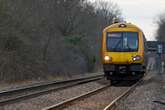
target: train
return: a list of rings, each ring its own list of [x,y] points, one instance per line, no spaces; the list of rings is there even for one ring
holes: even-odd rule
[[[141,78],[145,75],[146,71],[147,62],[147,45],[146,38],[143,32],[140,28],[135,25],[131,23],[121,22],[116,22],[118,23],[113,23],[113,24],[107,27],[103,30],[102,37],[101,57],[102,61],[104,74],[107,80],[109,80],[112,82],[122,80],[137,80]]]

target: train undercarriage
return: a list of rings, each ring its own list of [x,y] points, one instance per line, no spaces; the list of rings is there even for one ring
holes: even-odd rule
[[[107,65],[103,65],[104,72],[105,76],[107,79],[108,80],[114,81],[125,80],[137,80],[143,77],[145,72],[145,66],[144,66],[140,64],[133,64],[129,65],[123,64],[122,65],[116,64],[105,64]]]

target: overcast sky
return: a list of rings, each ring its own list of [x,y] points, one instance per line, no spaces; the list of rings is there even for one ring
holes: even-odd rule
[[[111,0],[111,1],[117,4],[122,11],[123,16],[127,22],[130,22],[135,24],[141,28],[144,32],[147,38],[147,40],[154,40],[155,35],[157,27],[156,22],[157,17],[163,12],[165,12],[165,0]],[[106,1],[110,1],[110,0],[106,0]]]

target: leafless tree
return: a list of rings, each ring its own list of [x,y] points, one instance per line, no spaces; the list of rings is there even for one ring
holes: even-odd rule
[[[165,15],[163,14],[161,14],[158,19],[157,21],[158,27],[156,39],[161,41],[165,41]]]
[[[99,66],[100,49],[102,29],[106,26],[112,24],[112,18],[117,17],[121,15],[119,8],[111,2],[105,2],[101,1],[97,3],[97,8],[95,3],[93,4],[86,0],[28,0],[24,1],[20,0],[0,0],[0,80],[19,80],[30,79],[45,78],[49,76],[55,76],[63,74],[70,75],[74,73],[82,73],[92,71]]]

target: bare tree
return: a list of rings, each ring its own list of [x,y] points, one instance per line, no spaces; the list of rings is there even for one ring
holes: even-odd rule
[[[112,24],[113,18],[117,18],[121,19],[121,11],[118,6],[118,5],[110,1],[104,1],[98,0],[100,1],[96,1],[95,3],[97,6],[97,15],[98,13],[101,17],[102,15],[105,22],[105,25],[109,25]]]
[[[101,41],[101,37],[102,29],[106,26],[111,24],[114,17],[122,16],[118,7],[111,2],[102,2],[104,1],[97,2],[97,8],[95,3],[93,4],[86,0],[29,0],[25,1],[19,0],[0,0],[0,72],[0,80],[17,80],[44,78],[54,75],[55,76],[63,74],[83,73],[88,71],[92,71],[99,66],[100,47]]]
[[[163,14],[161,14],[158,19],[157,21],[158,27],[156,39],[161,41],[165,41],[165,15]]]

